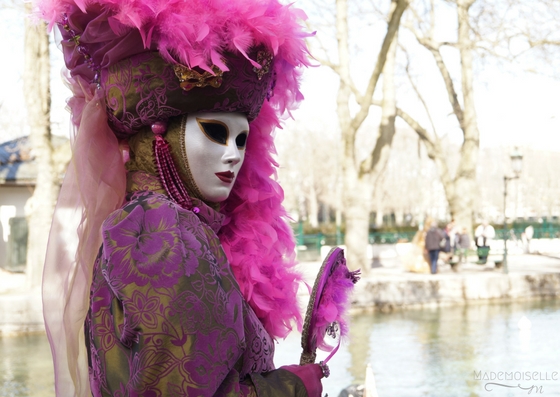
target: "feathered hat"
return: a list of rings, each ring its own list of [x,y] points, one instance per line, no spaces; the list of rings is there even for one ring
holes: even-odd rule
[[[55,214],[44,273],[43,294],[45,321],[54,358],[57,390],[69,390],[74,387],[77,395],[85,395],[89,391],[83,325],[87,313],[93,262],[101,244],[101,224],[110,213],[123,204],[126,183],[123,157],[119,145],[121,140],[158,121],[190,112],[209,111],[243,112],[248,116],[250,128],[244,164],[229,198],[220,207],[227,220],[218,235],[243,294],[272,337],[285,337],[295,324],[300,329],[302,320],[296,297],[300,277],[295,271],[295,242],[282,205],[283,191],[275,180],[276,168],[273,131],[302,98],[299,88],[301,68],[309,65],[305,39],[308,35],[298,23],[306,17],[302,11],[274,0],[40,0],[36,14],[61,32],[61,43],[68,72],[67,80],[73,94],[69,101],[75,131],[72,137],[73,158],[66,174]],[[76,232],[67,226],[75,219],[78,238],[73,246],[69,243]]]

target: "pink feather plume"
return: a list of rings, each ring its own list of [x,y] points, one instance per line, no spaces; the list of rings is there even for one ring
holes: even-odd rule
[[[257,44],[264,45],[276,55],[281,54],[292,66],[309,65],[307,58],[308,53],[303,38],[309,36],[302,28],[298,21],[306,19],[305,13],[290,6],[285,6],[274,0],[213,0],[195,1],[173,0],[40,0],[37,13],[52,26],[60,21],[63,14],[76,12],[76,8],[84,12],[103,7],[112,11],[114,19],[125,27],[137,29],[141,36],[145,48],[150,48],[155,42],[162,56],[170,63],[180,62],[190,67],[199,67],[205,70],[210,70],[217,53],[238,51],[245,56],[251,46]]]
[[[317,309],[314,315],[315,319],[313,328],[310,333],[310,340],[316,340],[316,347],[324,351],[331,351],[334,347],[327,342],[327,336],[331,333],[329,329],[334,322],[339,329],[335,332],[343,339],[348,333],[348,327],[347,316],[351,293],[355,284],[359,278],[359,271],[355,272],[350,272],[347,267],[343,256],[335,266],[332,272],[326,281],[320,297]]]
[[[360,269],[352,272],[347,268],[343,250],[335,246],[325,258],[314,283],[307,309],[304,328],[302,334],[302,346],[303,350],[300,359],[300,365],[316,362],[316,349],[331,352],[324,362],[328,362],[337,351],[343,338],[348,334],[348,327],[347,316],[351,293],[354,285],[360,278]],[[331,344],[326,341],[327,336],[338,340],[338,344]]]

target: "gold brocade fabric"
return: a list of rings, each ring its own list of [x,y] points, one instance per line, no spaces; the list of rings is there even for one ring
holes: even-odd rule
[[[94,267],[89,310],[85,325],[91,385],[93,396],[272,396],[306,396],[303,382],[295,375],[283,369],[274,370],[274,344],[254,312],[241,294],[217,235],[224,217],[198,200],[192,199],[200,211],[196,214],[177,205],[164,194],[157,178],[145,172],[129,172],[130,192],[122,208],[112,213],[102,226],[103,243]]]
[[[201,200],[215,209],[219,209],[219,204],[213,203],[206,201],[193,179],[186,154],[184,136],[184,130],[187,115],[182,116],[169,119],[168,129],[164,137],[170,145],[172,158],[179,175],[190,196]],[[153,133],[149,127],[146,128],[129,138],[128,142],[130,150],[130,160],[125,164],[127,171],[142,171],[152,175],[158,174],[153,152],[153,142],[155,138]]]

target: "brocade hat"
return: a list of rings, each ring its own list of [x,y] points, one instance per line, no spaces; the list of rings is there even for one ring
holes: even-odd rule
[[[254,66],[244,57],[229,54],[222,60],[228,65],[229,71],[223,71],[216,66],[212,66],[212,72],[203,71],[199,68],[192,69],[180,64],[170,64],[164,61],[157,52],[149,52],[136,55],[119,62],[102,71],[100,83],[105,89],[108,115],[111,126],[117,137],[124,138],[157,121],[164,120],[187,113],[215,111],[220,112],[235,112],[244,113],[250,122],[256,118],[265,99],[272,96],[273,76],[271,70],[273,57],[268,51],[255,49],[248,53],[260,62],[258,67]]]
[[[82,79],[87,83],[96,83],[104,90],[110,123],[118,137],[123,138],[156,121],[190,112],[208,111],[245,112],[250,122],[256,118],[265,98],[269,99],[274,93],[278,72],[287,73],[292,80],[285,93],[291,96],[298,94],[296,68],[307,64],[303,39],[305,35],[294,19],[303,15],[290,8],[271,1],[178,1],[54,0],[46,0],[39,3],[43,16],[59,27],[65,63],[73,79]]]

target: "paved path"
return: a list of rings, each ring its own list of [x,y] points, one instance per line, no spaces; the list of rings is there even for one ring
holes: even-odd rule
[[[368,276],[364,275],[363,279],[374,280],[393,280],[397,281],[408,280],[443,279],[461,278],[487,274],[499,275],[504,273],[503,269],[499,269],[495,268],[495,261],[501,261],[503,256],[490,255],[486,265],[475,264],[477,257],[469,257],[467,263],[461,264],[456,272],[452,270],[451,266],[440,261],[438,269],[438,274],[434,275],[421,273],[415,273],[407,271],[399,258],[397,257],[374,260],[374,264]],[[512,255],[508,256],[508,270],[510,274],[558,273],[560,273],[560,253],[558,254],[538,255],[522,254]],[[299,268],[303,272],[305,280],[312,283],[314,277],[321,266],[321,262],[316,261],[314,262],[303,262],[299,264]]]
[[[488,259],[487,264],[481,265],[475,263],[477,258],[470,256],[468,262],[460,265],[457,272],[452,271],[451,266],[440,261],[437,275],[413,273],[406,271],[398,258],[391,258],[380,261],[379,266],[372,269],[369,278],[392,278],[416,280],[414,279],[429,277],[439,279],[463,277],[485,274],[489,272],[496,274],[504,274],[504,270],[495,268],[495,261],[501,261],[503,256],[495,256],[491,255]],[[556,257],[552,255],[538,255],[520,254],[520,255],[508,255],[508,273],[513,274],[552,273],[560,273],[560,254]]]

